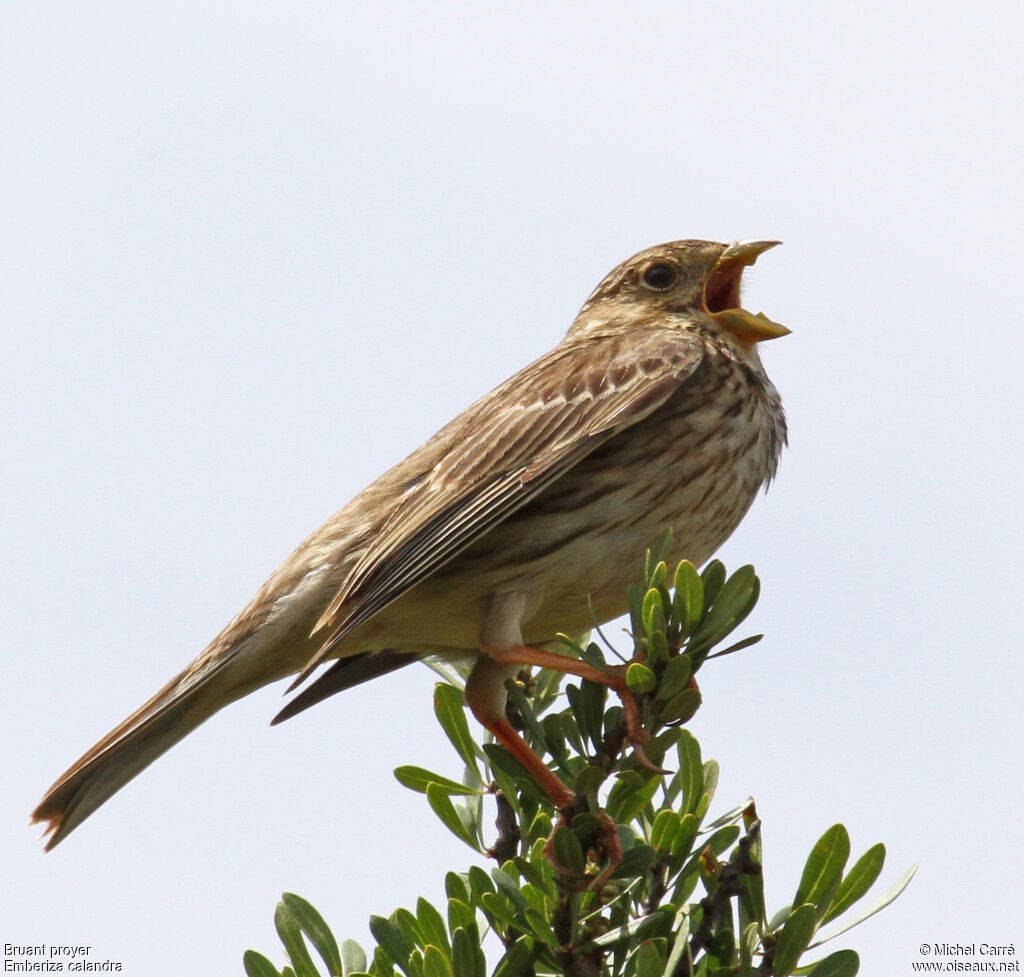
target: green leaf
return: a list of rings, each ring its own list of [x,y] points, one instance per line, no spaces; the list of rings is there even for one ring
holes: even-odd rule
[[[654,673],[646,666],[637,662],[633,662],[627,667],[626,678],[627,685],[633,694],[644,694],[652,691],[658,686]]]
[[[434,701],[435,713],[442,728],[463,761],[476,777],[477,783],[481,782],[477,762],[477,746],[470,734],[463,706],[464,698],[461,691],[445,683],[439,683],[435,686]]]
[[[298,977],[320,977],[305,944],[300,925],[283,898],[278,904],[275,914],[275,926],[279,936],[289,956],[290,961]]]
[[[848,872],[842,881],[830,908],[821,922],[827,922],[839,916],[866,894],[880,874],[884,865],[886,851],[884,844],[879,843],[868,849]]]
[[[661,592],[657,587],[652,587],[645,593],[642,609],[642,619],[645,631],[648,636],[655,631],[665,632],[666,621]]]
[[[658,665],[668,662],[670,656],[669,645],[665,632],[661,630],[657,630],[648,636],[648,640],[647,659],[649,664]]]
[[[445,881],[445,892],[449,899],[456,899],[468,905],[470,901],[469,889],[465,880],[462,876],[455,872],[450,871],[446,874]]]
[[[436,946],[432,945],[427,945],[424,950],[423,957],[423,963],[424,977],[453,977],[453,970],[448,955]]]
[[[791,905],[787,905],[775,912],[768,922],[766,928],[768,932],[774,932],[780,928],[792,913],[793,908]]]
[[[416,915],[419,926],[419,931],[425,943],[429,945],[431,944],[450,953],[451,947],[449,943],[447,929],[443,918],[440,913],[432,904],[422,897],[417,900]]]
[[[480,900],[482,895],[488,892],[493,893],[496,891],[493,883],[488,875],[481,867],[473,865],[468,869],[468,879],[472,896],[472,904],[477,905],[481,904]]]
[[[537,841],[542,841],[546,839],[554,829],[554,825],[551,822],[551,816],[547,811],[539,810],[534,815],[526,832],[527,836]]]
[[[566,685],[566,692],[572,711],[581,734],[584,738],[590,740],[598,750],[602,741],[603,724],[602,720],[607,694],[606,687],[583,679],[579,687],[573,684]]]
[[[550,800],[516,758],[503,747],[497,744],[483,744],[483,750],[494,774],[500,773],[512,780],[519,791],[532,800],[534,804],[549,804]],[[515,791],[509,791],[499,782],[503,793],[512,801],[515,797]]]
[[[607,823],[601,818],[590,812],[580,812],[574,816],[571,830],[584,847],[591,845],[603,838],[607,830]]]
[[[644,579],[650,587],[654,581],[662,584],[667,577],[667,566],[663,571],[661,567],[668,555],[671,545],[673,534],[671,527],[667,527],[658,537],[645,554],[644,573]],[[661,580],[657,580],[659,574],[662,574]]]
[[[679,693],[685,690],[692,674],[692,662],[688,655],[681,654],[669,660],[662,674],[659,685],[657,697],[659,701],[666,702],[670,700]]]
[[[678,769],[672,777],[663,786],[664,792],[662,806],[667,807],[674,807],[675,803],[681,792],[681,777]]]
[[[735,806],[726,812],[720,815],[706,825],[706,830],[714,830],[726,824],[737,824],[742,818],[745,825],[749,828],[750,823],[746,820],[752,809],[752,800],[748,799],[741,804]],[[716,761],[708,761],[708,764],[715,764],[716,768],[715,776],[717,781],[717,765]]]
[[[404,786],[419,793],[425,794],[429,784],[433,783],[443,788],[447,794],[470,795],[478,795],[484,793],[482,789],[470,787],[433,772],[417,766],[405,765],[397,768],[393,771],[395,778]]]
[[[739,902],[741,927],[750,924],[755,924],[759,927],[765,923],[766,913],[764,890],[764,879],[763,871],[752,874],[744,874],[742,882],[743,888]],[[756,843],[750,854],[761,865],[761,853],[759,847]]]
[[[859,956],[854,950],[844,949],[830,955],[817,963],[809,973],[809,977],[855,977],[859,970]]]
[[[700,745],[690,732],[684,730],[677,745],[680,766],[678,772],[683,798],[682,813],[696,813],[703,787],[704,777]]]
[[[474,946],[474,942],[465,929],[459,927],[452,932],[452,969],[454,977],[484,977],[485,967],[481,965],[483,961],[482,952],[478,946]]]
[[[323,960],[331,974],[341,973],[342,962],[337,943],[329,927],[321,915],[308,901],[293,893],[284,893],[283,901],[305,935]]]
[[[748,968],[752,967],[753,957],[761,941],[760,927],[757,922],[751,922],[743,928],[738,945],[741,965]]]
[[[394,963],[406,974],[412,976],[410,968],[410,957],[414,948],[412,944],[402,932],[398,925],[387,918],[375,915],[370,915],[369,926],[371,933],[381,948]]]
[[[717,559],[709,562],[701,574],[704,597],[703,603],[706,611],[713,604],[726,579],[726,570],[723,563]]]
[[[647,872],[656,860],[657,854],[652,847],[642,843],[637,843],[624,852],[622,861],[613,872],[613,878],[636,878]]]
[[[644,941],[639,946],[633,958],[636,977],[661,977],[663,970],[663,961],[655,944],[650,941]]]
[[[494,977],[522,977],[533,972],[531,964],[533,955],[533,939],[528,936],[523,936],[508,948],[494,971]]]
[[[445,789],[436,783],[430,783],[427,787],[426,793],[429,804],[444,825],[457,837],[479,853],[483,852],[475,835],[471,833],[463,819],[457,811]]]
[[[680,819],[680,826],[672,842],[672,858],[687,857],[691,852],[699,830],[699,821],[693,813],[688,813]]]
[[[530,906],[525,914],[525,918],[533,933],[543,942],[555,950],[559,950],[559,943],[550,921],[550,912],[541,913]]]
[[[664,729],[653,736],[645,746],[645,752],[652,763],[659,767],[663,766],[667,753],[675,747],[682,733],[682,729],[673,727]],[[664,771],[664,776],[670,775],[670,771]]]
[[[454,934],[455,930],[461,928],[471,933],[475,928],[475,915],[474,911],[467,901],[461,900],[453,897],[448,900],[448,922],[449,930]]]
[[[581,648],[578,657],[584,661],[598,668],[606,668],[607,664],[601,650],[600,646],[595,643],[591,642]]]
[[[739,825],[729,825],[721,828],[716,831],[710,836],[705,844],[716,856],[720,856],[736,842],[741,832]]]
[[[517,855],[513,857],[512,862],[521,877],[539,889],[547,890],[551,875],[521,856]],[[541,841],[552,833],[549,820],[547,830],[540,832],[540,837],[536,840]],[[550,863],[540,863],[547,868]]]
[[[511,901],[517,912],[525,913],[527,909],[527,904],[517,882],[505,871],[499,868],[493,868],[490,874],[498,890]]]
[[[532,883],[524,883],[521,889],[522,893],[530,908],[540,913],[546,917],[550,917],[554,907],[555,897],[547,888],[546,884],[541,879],[541,887],[536,886]]]
[[[800,957],[807,948],[814,934],[816,921],[816,908],[810,904],[802,904],[789,917],[783,926],[776,945],[772,971],[773,977],[789,977],[798,965]]]
[[[590,794],[597,791],[608,775],[604,769],[596,765],[589,764],[581,767],[573,781],[574,790],[578,793],[585,794]]]
[[[885,893],[872,903],[868,908],[853,919],[814,944],[815,947],[836,938],[877,913],[894,901],[906,888],[918,869],[915,864]]]
[[[699,689],[693,687],[687,688],[673,696],[662,708],[659,713],[659,720],[664,723],[685,723],[695,714],[702,701]]]
[[[716,760],[710,759],[703,764],[702,773],[702,792],[696,813],[702,820],[707,812],[717,789],[720,769]]]
[[[673,926],[674,907],[668,906],[663,906],[657,910],[646,914],[642,919],[636,935],[639,940],[658,940],[660,952],[663,960],[667,951],[667,943],[665,939],[670,935],[674,935]]]
[[[373,959],[368,972],[374,977],[397,977],[397,972],[393,961],[383,948],[378,943],[373,952]]]
[[[397,925],[407,940],[415,946],[410,959],[414,961],[416,954],[416,947],[426,945],[420,930],[418,920],[408,909],[398,908],[392,914],[390,918],[393,923]]]
[[[544,717],[541,721],[544,736],[543,740],[547,745],[549,751],[559,764],[564,766],[568,759],[568,753],[566,747],[566,736],[564,730],[563,716],[557,713],[553,713]]]
[[[672,842],[680,828],[680,817],[673,811],[667,808],[659,811],[656,816],[650,831],[649,838],[652,847],[659,849],[671,850]]]
[[[746,565],[737,570],[722,586],[704,618],[691,640],[691,649],[707,649],[719,642],[740,624],[750,613],[757,601],[759,595],[760,583],[752,566]]]
[[[552,837],[552,844],[555,858],[575,876],[582,876],[585,871],[585,855],[579,840],[574,832],[565,825],[558,825]]]
[[[602,743],[612,731],[616,729],[620,721],[624,719],[624,712],[621,705],[609,704],[604,711],[603,722]]]
[[[674,607],[676,616],[682,628],[681,637],[684,638],[692,634],[699,624],[703,612],[704,598],[704,584],[691,561],[682,561],[677,568],[674,581]]]
[[[538,720],[528,699],[521,685],[512,678],[505,681],[505,688],[509,700],[522,718],[528,731],[532,735],[536,750],[541,753],[548,749],[544,729]]]
[[[596,949],[602,949],[607,950],[629,942],[635,937],[640,937],[642,933],[650,928],[652,922],[660,923],[661,913],[653,913],[632,919],[627,923],[609,930],[580,946],[580,952],[589,953]]]
[[[657,776],[647,775],[647,779],[638,786],[630,790],[624,789],[616,792],[616,796],[609,795],[608,810],[612,817],[620,824],[627,824],[642,813],[650,802],[661,784],[661,778]],[[619,783],[630,783],[626,778],[621,778]]]
[[[256,951],[249,949],[243,954],[243,965],[247,977],[281,977],[281,972],[273,965],[269,959]]]
[[[501,924],[495,928],[503,928],[514,924],[522,931],[525,927],[522,919],[517,919],[514,908],[509,904],[508,900],[493,892],[486,892],[481,895],[480,906],[492,924]]]
[[[561,632],[557,632],[555,636],[558,641],[569,649],[572,654],[570,657],[578,657],[584,655],[584,650],[580,642],[571,636]]]
[[[674,905],[683,906],[693,894],[701,880],[701,861],[698,852],[689,858],[676,877],[675,885],[672,890],[670,902]],[[674,856],[674,862],[679,862]]]
[[[565,737],[569,744],[577,753],[582,755],[586,752],[583,738],[581,734],[574,716],[570,710],[566,710],[558,715],[561,720],[562,730]],[[566,694],[568,699],[568,690]]]
[[[350,977],[354,974],[367,972],[367,957],[361,946],[355,940],[347,939],[341,943],[341,960],[342,966],[341,970],[343,977]]]
[[[679,970],[681,964],[684,959],[691,959],[689,950],[690,918],[691,907],[685,905],[678,908],[672,926],[674,937],[673,947],[668,957],[662,977],[673,977]]]
[[[759,643],[763,638],[764,634],[755,634],[732,644],[727,647],[707,656],[707,660],[720,658]]]
[[[615,817],[614,811],[632,792],[641,788],[647,780],[636,770],[627,768],[620,771],[610,791],[606,805],[612,817]]]
[[[807,860],[793,901],[793,905],[812,904],[816,907],[816,921],[820,921],[829,909],[842,881],[842,873],[850,852],[850,843],[847,831],[841,823],[829,828],[816,843]]]

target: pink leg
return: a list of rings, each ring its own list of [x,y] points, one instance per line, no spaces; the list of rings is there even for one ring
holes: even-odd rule
[[[531,665],[577,676],[607,687],[616,692],[622,704],[626,722],[627,735],[633,747],[638,762],[653,773],[665,772],[652,763],[644,752],[643,747],[651,738],[642,725],[639,707],[634,694],[629,690],[622,666],[607,671],[580,660],[540,649],[523,646],[513,646],[508,648],[487,649],[487,654],[491,659],[513,665]]]
[[[518,761],[551,799],[560,814],[558,825],[570,825],[576,802],[576,794],[556,776],[504,717],[504,682],[522,665],[542,667],[590,680],[615,690],[623,704],[629,738],[639,761],[652,770],[660,772],[645,756],[642,747],[650,739],[641,723],[638,705],[621,672],[603,670],[580,660],[537,649],[517,645],[506,648],[488,648],[475,664],[466,685],[466,699],[476,718]],[[605,814],[598,812],[604,824],[603,856],[609,861],[606,867],[590,884],[594,886],[603,885],[623,859],[614,821]],[[569,877],[573,873],[555,859],[550,838],[544,850],[557,871]]]

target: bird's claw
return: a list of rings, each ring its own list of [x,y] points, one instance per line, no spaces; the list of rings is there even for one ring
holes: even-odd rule
[[[634,693],[626,687],[617,691],[622,703],[626,725],[627,736],[632,747],[634,756],[640,766],[652,773],[659,775],[664,775],[671,772],[656,766],[647,756],[644,747],[651,741],[651,736],[643,726],[639,704]]]
[[[585,875],[581,877],[573,870],[560,861],[554,850],[554,840],[557,830],[561,827],[571,828],[572,811],[562,810],[559,814],[559,818],[545,843],[543,851],[548,861],[557,872],[564,877],[564,884],[566,888],[576,891],[598,891],[605,885],[617,867],[622,863],[623,854],[617,831],[617,824],[606,812],[600,811],[595,816],[602,822],[603,850],[608,864],[596,875]]]
[[[660,767],[652,762],[647,756],[642,744],[632,743],[634,757],[639,765],[648,771],[656,775],[662,776],[667,775],[672,773],[672,771]]]

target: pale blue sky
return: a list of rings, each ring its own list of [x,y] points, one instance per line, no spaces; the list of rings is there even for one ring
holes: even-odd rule
[[[1020,13],[1009,3],[853,4],[551,4],[49,3],[7,5],[1,41],[0,397],[4,432],[4,683],[0,942],[85,942],[131,977],[238,973],[247,946],[278,956],[271,916],[281,890],[298,891],[320,908],[339,936],[367,941],[366,917],[441,894],[444,871],[473,858],[389,772],[403,762],[459,773],[431,715],[431,672],[409,668],[270,730],[282,689],[272,687],[222,713],[153,766],[47,857],[26,815],[64,767],[192,658],[305,533],[483,392],[557,341],[594,284],[638,248],[679,237],[783,239],[747,277],[747,304],[794,329],[762,353],[789,411],[792,441],[776,483],[720,554],[730,567],[753,561],[763,580],[761,604],[749,626],[768,635],[758,648],[723,660],[701,674],[705,703],[692,728],[724,769],[716,807],[722,812],[753,793],[763,820],[770,905],[788,903],[809,847],[832,822],[844,820],[858,852],[881,839],[890,849],[884,882],[920,861],[918,878],[900,902],[844,940],[863,954],[862,974],[908,974],[922,942],[1024,943],[1017,910],[1021,875],[1020,438],[1017,284],[1023,262]]]

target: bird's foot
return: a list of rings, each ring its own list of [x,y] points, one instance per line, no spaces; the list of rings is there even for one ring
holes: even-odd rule
[[[551,865],[563,878],[563,883],[567,888],[577,891],[600,891],[623,860],[623,854],[617,831],[617,824],[607,813],[600,811],[594,816],[598,822],[597,828],[588,839],[585,851],[596,853],[596,861],[605,861],[605,867],[595,875],[584,874],[580,876],[578,872],[563,863],[555,851],[555,836],[560,828],[572,829],[572,821],[576,813],[574,805],[560,810],[558,820],[544,846],[544,854]]]
[[[633,754],[640,766],[652,773],[662,775],[670,772],[659,767],[648,758],[644,748],[651,738],[643,725],[639,704],[634,693],[627,686],[625,680],[625,670],[628,666],[619,666],[622,672],[617,671],[621,678],[621,685],[612,685],[613,689],[619,697],[622,704],[626,725],[627,737],[633,749]]]

